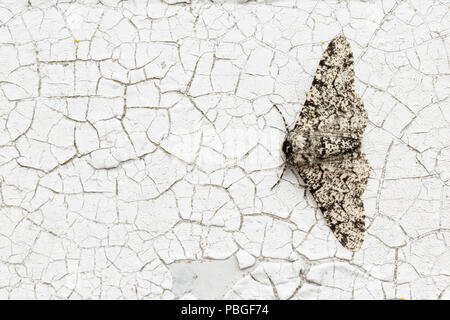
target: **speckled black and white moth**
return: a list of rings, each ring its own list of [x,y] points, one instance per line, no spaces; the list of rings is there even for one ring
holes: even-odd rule
[[[361,100],[355,92],[354,87],[354,79],[353,56],[350,45],[344,35],[339,35],[331,41],[323,55],[318,67],[311,87],[294,129],[288,132],[282,147],[287,163],[294,167],[306,184],[322,212],[328,225],[341,244],[346,248],[353,251],[359,250],[364,240],[365,224],[365,215],[363,203],[361,198],[367,184],[371,168],[365,156],[361,151],[361,144],[362,136],[368,122],[368,117]]]

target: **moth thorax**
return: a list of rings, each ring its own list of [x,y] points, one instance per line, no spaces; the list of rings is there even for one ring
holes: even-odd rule
[[[311,136],[305,132],[290,132],[287,136],[285,141],[283,144],[283,151],[286,155],[287,161],[292,163],[295,165],[301,165],[308,164],[314,162],[314,150],[312,150]]]
[[[303,133],[299,133],[292,136],[292,140],[294,148],[295,149],[299,152],[301,152],[309,147],[310,143],[310,137]]]

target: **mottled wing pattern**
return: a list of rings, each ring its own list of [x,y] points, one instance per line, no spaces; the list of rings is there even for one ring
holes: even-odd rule
[[[311,87],[306,97],[305,103],[298,118],[294,131],[309,131],[314,134],[323,133],[331,133],[360,139],[368,122],[368,118],[361,99],[356,94],[354,88],[354,79],[353,56],[350,45],[344,35],[340,35],[331,41],[323,55],[318,67]]]
[[[359,250],[363,242],[365,229],[365,216],[363,203],[361,197],[367,185],[370,171],[370,166],[366,158],[362,153],[357,154],[351,154],[338,161],[330,161],[303,167],[299,170],[299,174],[306,183],[323,214],[327,223],[340,243],[349,250],[355,251]]]
[[[368,117],[361,100],[354,91],[354,80],[353,55],[349,44],[344,36],[341,35],[333,39],[324,53],[317,70],[316,74],[294,130],[307,132],[311,135],[322,135],[348,137],[360,140],[368,121]],[[344,155],[338,159],[316,163],[299,168],[299,173],[309,187],[329,226],[340,243],[349,250],[358,251],[363,242],[365,227],[365,216],[363,203],[361,197],[366,187],[370,171],[370,166],[366,158],[358,149],[354,152]]]

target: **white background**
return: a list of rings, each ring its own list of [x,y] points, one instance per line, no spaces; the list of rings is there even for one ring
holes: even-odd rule
[[[230,298],[304,299],[349,298],[388,299],[450,299],[450,215],[449,2],[442,0],[255,1],[241,4],[236,2],[135,0],[125,1],[46,1],[2,0],[0,8],[0,297],[37,299]],[[293,125],[303,103],[320,58],[329,41],[343,31],[348,39],[355,55],[356,90],[364,102],[370,121],[362,145],[373,169],[364,198],[368,228],[362,249],[356,254],[342,248],[328,229],[310,194],[292,171],[287,171],[281,184],[271,191],[284,167],[280,148],[286,132],[280,115],[272,106],[276,102],[289,123]]]

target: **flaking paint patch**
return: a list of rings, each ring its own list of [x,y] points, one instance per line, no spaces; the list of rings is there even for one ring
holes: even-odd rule
[[[169,265],[173,278],[173,292],[178,297],[182,297],[188,294],[191,294],[200,299],[221,299],[227,291],[231,290],[235,282],[242,278],[249,271],[243,271],[239,269],[236,259],[233,257],[225,260],[211,260],[187,262],[177,262]]]

